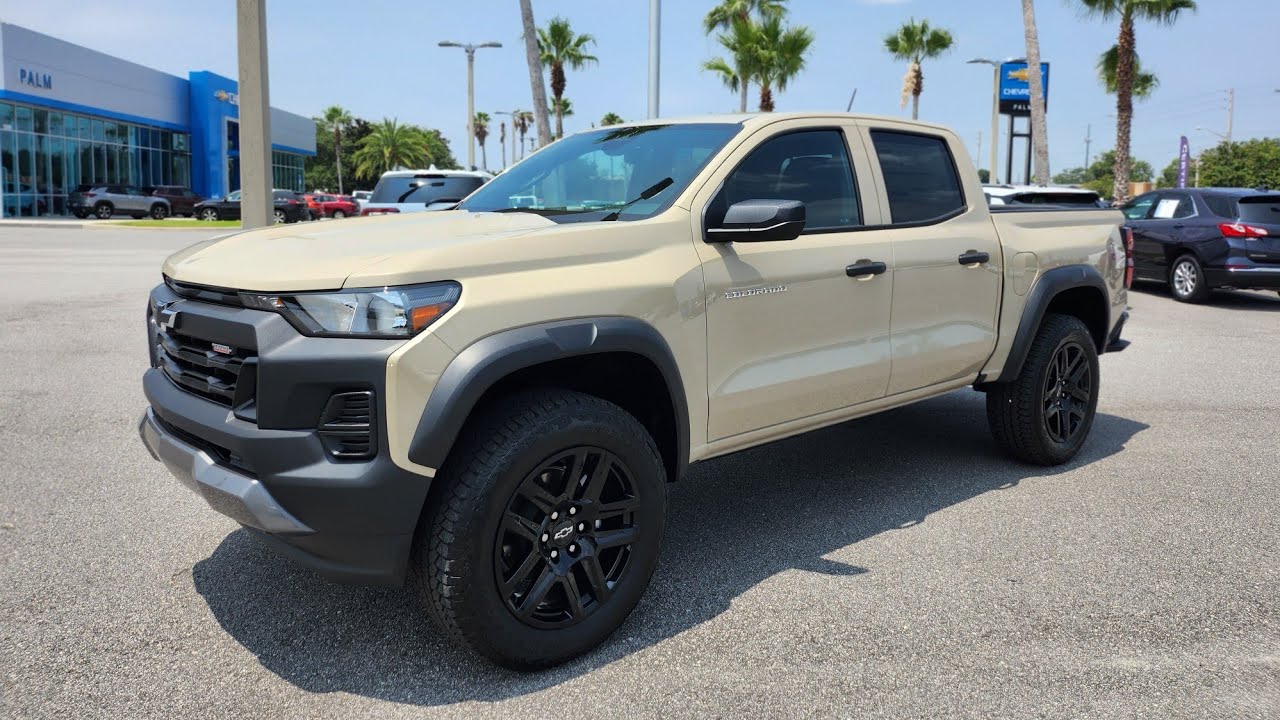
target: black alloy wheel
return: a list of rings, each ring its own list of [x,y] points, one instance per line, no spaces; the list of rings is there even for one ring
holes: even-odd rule
[[[1078,342],[1068,341],[1058,348],[1050,363],[1045,377],[1042,416],[1046,431],[1051,439],[1058,443],[1066,444],[1072,442],[1086,425],[1093,391],[1092,373],[1086,350]]]
[[[554,455],[524,479],[508,503],[498,531],[494,560],[495,580],[508,609],[522,622],[537,628],[558,628],[576,624],[599,610],[609,600],[614,588],[628,570],[632,544],[639,536],[634,514],[640,505],[638,487],[624,463],[617,456],[597,447],[576,447]]]

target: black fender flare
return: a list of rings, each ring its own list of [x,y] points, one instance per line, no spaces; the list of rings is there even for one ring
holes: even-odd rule
[[[1098,291],[1102,314],[1107,325],[1100,338],[1095,337],[1095,343],[1100,354],[1105,351],[1106,339],[1110,330],[1110,295],[1104,280],[1096,268],[1089,265],[1078,264],[1057,267],[1043,273],[1029,292],[1015,337],[997,382],[1010,382],[1018,377],[1047,309],[1054,298],[1064,291],[1081,287],[1093,288]]]
[[[612,352],[630,352],[644,357],[656,366],[664,378],[675,415],[676,437],[674,480],[682,476],[688,464],[689,446],[689,425],[688,408],[678,365],[668,343],[656,329],[644,321],[627,317],[592,317],[530,325],[499,332],[477,341],[460,352],[448,365],[433,388],[408,450],[408,459],[417,464],[438,469],[443,465],[462,427],[484,393],[504,378],[517,371],[548,362],[571,357]]]

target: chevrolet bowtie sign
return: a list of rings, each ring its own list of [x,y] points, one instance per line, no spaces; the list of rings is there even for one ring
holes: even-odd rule
[[[1030,71],[1027,62],[1012,62],[1001,65],[999,93],[1000,112],[1004,114],[1023,116],[1030,116]],[[1041,76],[1045,97],[1046,111],[1048,106],[1049,86],[1049,63],[1041,63]]]

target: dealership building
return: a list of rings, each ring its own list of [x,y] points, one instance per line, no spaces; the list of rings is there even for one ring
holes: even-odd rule
[[[67,195],[80,185],[112,184],[188,186],[204,197],[220,196],[239,188],[239,135],[237,82],[209,71],[191,71],[185,79],[7,23],[0,23],[0,207],[4,217],[67,215]],[[315,128],[313,119],[271,108],[272,159],[274,187],[302,191],[304,157],[315,155]]]

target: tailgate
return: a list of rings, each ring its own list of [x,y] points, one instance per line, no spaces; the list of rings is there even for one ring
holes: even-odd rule
[[[1262,237],[1250,237],[1246,239],[1245,252],[1250,259],[1259,262],[1280,264],[1280,195],[1259,195],[1240,198],[1238,202],[1240,223],[1266,232]]]

